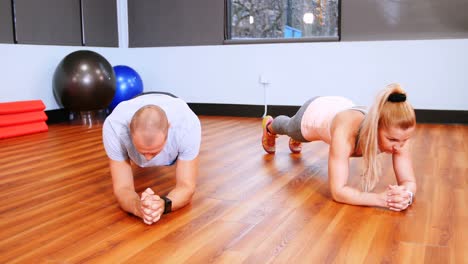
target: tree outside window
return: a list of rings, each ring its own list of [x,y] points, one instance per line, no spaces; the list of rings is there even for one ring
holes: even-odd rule
[[[249,39],[270,39],[332,37],[338,40],[339,0],[234,0],[228,0],[228,39],[236,40]]]

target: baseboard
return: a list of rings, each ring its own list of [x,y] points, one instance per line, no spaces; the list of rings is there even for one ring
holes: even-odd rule
[[[195,103],[188,103],[189,107],[198,115],[223,116],[251,117],[262,117],[262,116],[266,108],[262,105],[252,105],[230,104],[217,104]],[[267,111],[269,115],[273,116],[282,115],[286,115],[291,116],[295,114],[299,108],[299,106],[276,106],[272,105],[267,107]]]
[[[195,103],[189,103],[190,108],[198,115],[234,116],[247,117],[261,117],[264,112],[264,106],[260,105],[215,104]],[[437,110],[415,109],[418,124],[419,123],[431,123],[454,124],[468,124],[468,111],[458,110]],[[283,115],[291,116],[296,113],[300,106],[288,106],[272,105],[267,108],[268,114],[272,116]]]
[[[69,120],[69,116],[70,112],[68,110],[64,109],[58,109],[54,110],[46,110],[45,112],[48,117],[47,124],[54,124],[68,122]]]
[[[188,103],[189,107],[198,115],[219,116],[255,117],[261,117],[264,112],[264,106],[262,105],[221,104],[201,103]],[[439,110],[415,109],[418,124],[419,123],[429,123],[452,124],[468,124],[468,111],[462,110]],[[47,110],[46,113],[48,117],[47,124],[52,124],[66,122],[69,120],[69,111],[64,109],[59,109],[55,110]],[[296,113],[300,106],[290,106],[272,105],[267,108],[268,114],[273,116],[282,115],[292,116]]]
[[[458,110],[435,110],[419,109],[415,109],[417,121],[419,123],[429,123],[452,124],[468,124],[468,111]]]

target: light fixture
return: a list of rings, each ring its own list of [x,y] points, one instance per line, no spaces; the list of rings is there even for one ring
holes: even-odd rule
[[[249,23],[252,24],[254,23],[254,17],[253,16],[249,16]]]
[[[314,17],[313,13],[308,12],[304,14],[303,19],[304,23],[307,24],[312,24],[314,21]]]

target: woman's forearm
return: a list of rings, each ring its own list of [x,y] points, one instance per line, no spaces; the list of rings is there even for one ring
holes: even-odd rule
[[[404,186],[405,186],[407,190],[413,193],[413,195],[416,194],[417,188],[417,186],[415,182],[411,181],[404,181],[398,184]]]
[[[379,194],[371,192],[363,192],[348,186],[344,186],[340,188],[336,188],[336,190],[332,191],[332,195],[334,200],[341,203],[344,203],[353,205],[370,206],[387,207],[387,203],[386,196],[382,194]]]

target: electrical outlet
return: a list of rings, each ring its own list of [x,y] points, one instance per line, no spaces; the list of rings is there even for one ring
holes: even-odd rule
[[[269,84],[270,82],[269,77],[268,79],[267,75],[263,74],[260,74],[259,78],[259,82],[262,84]]]

